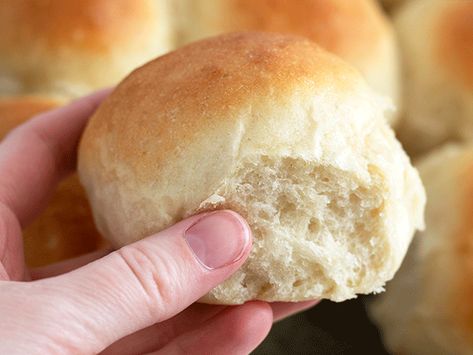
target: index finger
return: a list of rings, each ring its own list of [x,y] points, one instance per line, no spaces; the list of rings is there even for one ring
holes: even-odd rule
[[[26,224],[40,211],[59,179],[74,169],[76,158],[76,151],[79,140],[88,119],[100,103],[109,93],[111,89],[105,89],[78,100],[68,105],[39,115],[13,130],[0,145],[0,203],[5,205],[16,215],[22,226]]]

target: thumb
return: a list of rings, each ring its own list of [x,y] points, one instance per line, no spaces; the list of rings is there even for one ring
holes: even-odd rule
[[[150,237],[124,247],[103,258],[67,274],[36,282],[40,287],[61,305],[55,312],[59,322],[67,316],[65,328],[75,332],[74,337],[83,344],[85,339],[90,339],[95,345],[93,351],[101,350],[120,338],[158,322],[165,320],[180,312],[227,278],[240,267],[248,255],[251,245],[251,231],[241,216],[231,211],[219,211],[192,217],[177,224],[168,229]]]

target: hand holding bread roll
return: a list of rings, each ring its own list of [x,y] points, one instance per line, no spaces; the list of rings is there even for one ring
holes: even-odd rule
[[[21,225],[25,226],[38,214],[58,181],[75,168],[77,146],[88,119],[110,90],[103,90],[61,107],[36,116],[7,135],[0,145],[0,219],[1,223],[0,244],[0,354],[67,354],[71,353],[92,354],[117,354],[130,349],[135,355],[158,351],[162,353],[194,353],[195,349],[204,354],[229,353],[248,354],[263,340],[275,318],[285,316],[314,304],[310,302],[289,305],[254,302],[229,309],[192,304],[198,299],[233,273],[247,258],[251,248],[251,231],[243,219],[235,213],[226,211],[195,216],[183,221],[160,233],[110,253],[100,251],[54,265],[32,270],[25,265],[22,244]]]
[[[24,228],[23,233],[24,252],[27,265],[31,267],[41,266],[68,259],[103,247],[107,244],[100,236],[95,228],[89,205],[83,189],[78,180],[77,175],[73,174],[60,183],[44,210],[31,224]],[[0,99],[0,138],[2,138],[18,125],[38,114],[61,105],[60,101],[44,97],[17,97]]]
[[[394,354],[431,355],[449,354],[462,355],[473,354],[473,225],[472,221],[473,199],[472,175],[473,171],[473,145],[463,146],[447,146],[432,153],[420,162],[418,167],[427,192],[426,229],[416,237],[406,259],[394,280],[388,283],[386,294],[379,295],[371,309],[374,320],[381,327],[385,344]]]
[[[170,49],[172,36],[169,21],[168,0],[84,0],[74,1],[52,0],[45,1],[39,0],[2,0],[0,4],[0,79],[0,94],[45,94],[68,98],[80,96],[97,89],[115,84],[136,67]]]
[[[372,92],[355,69],[302,37],[256,33],[236,33],[197,42],[157,59],[138,69],[125,79],[103,103],[91,119],[84,133],[79,150],[79,174],[88,194],[99,230],[116,246],[122,246],[161,230],[181,219],[201,211],[230,208],[243,215],[251,226],[254,236],[253,249],[247,262],[235,275],[213,290],[203,301],[214,303],[237,304],[252,299],[271,301],[296,301],[319,298],[341,301],[361,293],[380,291],[399,266],[415,229],[422,227],[424,194],[419,178],[384,119],[385,102]]]
[[[391,98],[398,110],[389,112],[386,116],[393,125],[396,121],[400,106],[398,53],[393,28],[375,0],[299,0],[295,1],[285,0],[178,0],[180,7],[176,15],[178,22],[178,45],[207,37],[228,32],[247,30],[283,33],[298,35],[309,38],[325,49],[339,56],[360,70],[369,84],[380,94]]]

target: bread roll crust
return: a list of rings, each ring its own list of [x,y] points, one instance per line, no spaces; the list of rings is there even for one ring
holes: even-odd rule
[[[407,3],[396,14],[394,21],[399,37],[400,45],[404,60],[404,96],[405,110],[403,120],[400,121],[398,128],[400,139],[410,154],[419,156],[446,142],[455,142],[467,141],[473,137],[473,74],[472,64],[473,58],[470,49],[473,45],[473,25],[471,19],[473,15],[472,1],[456,0],[447,1],[439,0],[420,0]]]
[[[381,328],[386,345],[392,353],[423,354],[473,354],[473,226],[471,218],[473,192],[471,178],[473,171],[473,145],[466,146],[448,145],[433,152],[418,164],[419,170],[427,191],[426,230],[416,236],[405,262],[393,280],[387,286],[387,291],[376,300],[370,309],[373,317]]]
[[[473,255],[473,222],[471,216],[473,209],[473,185],[471,181],[473,174],[473,153],[467,158],[472,160],[467,162],[464,171],[461,172],[459,185],[463,191],[463,202],[460,202],[460,210],[462,222],[457,232],[452,235],[451,239],[454,244],[453,250],[454,254],[453,257],[458,263],[458,279],[455,287],[458,291],[453,299],[451,312],[456,316],[459,329],[464,329],[464,336],[470,338],[473,352]]]
[[[187,22],[188,30],[183,41],[188,42],[210,35],[241,30],[287,33],[306,37],[312,40],[327,50],[338,55],[348,61],[352,60],[362,62],[372,57],[373,44],[382,41],[387,32],[391,31],[389,25],[372,1],[360,0],[349,1],[337,0],[304,0],[293,2],[282,0],[232,0],[217,2],[218,11],[210,12],[208,7],[217,5],[209,1],[190,2],[186,5],[192,11],[197,11],[196,17],[204,17],[196,22],[191,21]]]
[[[1,94],[47,94],[62,97],[73,97],[82,95],[96,89],[116,83],[137,66],[169,49],[171,45],[171,37],[167,3],[163,0],[86,0],[74,1],[52,0],[47,1],[35,0],[5,0],[0,3],[0,88]]]
[[[292,34],[307,37],[325,49],[339,56],[360,70],[372,87],[380,94],[391,98],[396,106],[400,106],[398,53],[392,26],[387,20],[376,2],[372,0],[299,0],[295,1],[279,0],[198,0],[181,0],[180,17],[182,18],[180,26],[181,32],[178,36],[178,44],[187,43],[210,36],[236,31],[260,31]],[[397,115],[394,111],[388,117],[391,123],[395,123]]]
[[[287,97],[298,87],[309,86],[316,82],[321,86],[327,86],[347,95],[352,89],[353,77],[358,78],[356,71],[334,59],[308,41],[297,40],[290,36],[270,37],[255,35],[236,34],[232,36],[215,38],[211,41],[203,41],[159,58],[134,71],[132,80],[122,82],[107,101],[99,110],[101,116],[107,116],[107,120],[91,119],[88,142],[83,144],[81,154],[92,160],[112,122],[114,126],[124,128],[113,132],[113,138],[118,144],[114,148],[124,163],[138,173],[141,180],[149,179],[157,173],[151,167],[164,167],[174,164],[170,156],[174,156],[184,149],[188,141],[196,141],[199,135],[205,136],[202,131],[214,129],[217,124],[232,130],[241,118],[241,106],[258,106],[261,96],[273,95],[276,100],[288,101]],[[137,137],[147,137],[150,130],[160,139],[146,141],[149,146],[145,155],[141,144],[136,144]],[[266,139],[259,142],[266,147],[278,143]],[[273,47],[265,46],[267,38],[275,38]],[[160,112],[154,120],[149,119],[148,112]],[[122,111],[122,106],[128,107],[125,115]],[[306,86],[302,78],[310,78]],[[160,78],[159,86],[153,78]],[[264,116],[254,117],[263,120]],[[304,58],[299,52],[307,54]],[[144,98],[142,92],[148,93]],[[333,73],[339,74],[338,79]],[[140,159],[135,158],[141,153]]]
[[[455,78],[467,88],[473,91],[473,49],[473,19],[473,2],[469,1],[461,1],[445,8],[444,13],[437,19],[436,29],[438,41],[437,46],[439,60],[446,69],[451,71],[452,78]]]
[[[223,284],[214,289],[203,301],[215,303],[236,304],[252,299],[272,301],[292,301],[317,298],[328,298],[339,301],[364,293],[381,290],[385,281],[391,278],[400,263],[415,228],[421,227],[424,196],[419,179],[383,117],[384,102],[369,89],[355,69],[301,37],[250,32],[230,34],[195,43],[159,58],[136,70],[105,100],[91,119],[82,138],[79,151],[79,173],[90,198],[98,228],[118,247],[157,232],[185,217],[203,210],[230,208],[240,213],[248,220],[254,235],[253,251],[243,268]]]

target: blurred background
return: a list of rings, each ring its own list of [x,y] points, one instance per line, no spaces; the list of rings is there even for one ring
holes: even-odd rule
[[[246,30],[290,33],[307,37],[357,68],[375,92],[392,103],[393,110],[386,112],[386,117],[407,152],[418,167],[427,191],[426,231],[417,235],[402,270],[388,286],[385,295],[363,297],[338,304],[324,300],[315,308],[276,324],[267,339],[254,353],[261,354],[473,354],[473,225],[469,221],[473,194],[469,184],[473,165],[473,0],[90,0],[0,0],[0,136],[7,134],[12,128],[36,114],[65,104],[69,101],[103,87],[115,85],[134,69],[152,59],[193,41],[227,32]],[[84,191],[75,175],[62,182],[43,214],[23,231],[27,265],[33,267],[46,265],[109,246],[96,230]]]

